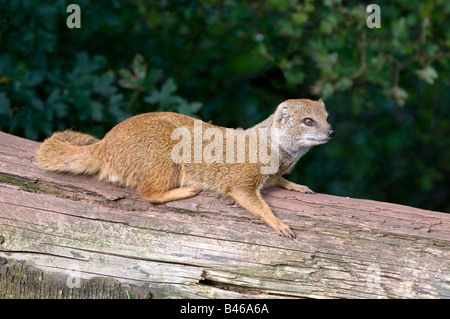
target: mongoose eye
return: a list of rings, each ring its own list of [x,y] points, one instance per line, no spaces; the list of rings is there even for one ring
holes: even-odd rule
[[[314,124],[314,120],[313,120],[310,118],[305,118],[304,120],[303,118],[303,123],[308,126],[312,126]]]

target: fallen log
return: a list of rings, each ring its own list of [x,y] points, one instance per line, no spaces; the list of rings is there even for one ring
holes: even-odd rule
[[[96,181],[89,177],[45,172],[32,163],[38,143],[0,132],[0,298],[450,298],[450,214],[441,213],[388,203],[318,194],[305,194],[279,189],[265,190],[263,196],[278,217],[292,228],[297,236],[296,240],[281,238],[263,223],[230,200],[211,192],[203,192],[198,196],[161,205],[153,205],[143,202],[135,191]]]

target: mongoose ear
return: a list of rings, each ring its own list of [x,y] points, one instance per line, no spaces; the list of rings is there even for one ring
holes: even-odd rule
[[[281,123],[283,119],[285,119],[286,118],[288,106],[287,103],[283,102],[277,108],[275,112],[275,117],[277,124]]]
[[[318,102],[324,107],[325,107],[325,105],[322,99],[323,98],[319,98]]]

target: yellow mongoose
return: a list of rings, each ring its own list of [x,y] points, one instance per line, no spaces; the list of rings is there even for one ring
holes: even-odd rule
[[[295,237],[293,231],[276,217],[261,197],[260,190],[264,187],[279,187],[300,192],[313,193],[308,187],[289,182],[281,176],[290,171],[302,155],[315,145],[323,144],[330,140],[334,133],[327,121],[328,114],[322,100],[295,99],[282,102],[270,117],[252,128],[245,130],[233,130],[220,127],[183,115],[169,112],[155,112],[138,115],[121,122],[109,131],[103,139],[99,140],[89,135],[71,131],[57,132],[43,142],[37,153],[37,164],[44,170],[94,175],[98,178],[122,186],[135,188],[145,201],[152,203],[162,203],[194,196],[203,189],[213,190],[227,196],[231,196],[236,202],[263,221],[281,236]],[[263,150],[262,145],[267,146],[268,150]]]

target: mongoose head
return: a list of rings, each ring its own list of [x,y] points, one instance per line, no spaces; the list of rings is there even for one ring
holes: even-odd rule
[[[307,99],[294,99],[285,101],[278,106],[275,112],[275,117],[273,126],[278,129],[278,137],[283,147],[292,151],[296,151],[303,148],[309,148],[313,146],[323,144],[327,142],[334,136],[334,132],[327,120],[328,114],[325,108],[325,104],[321,99],[314,101]]]

